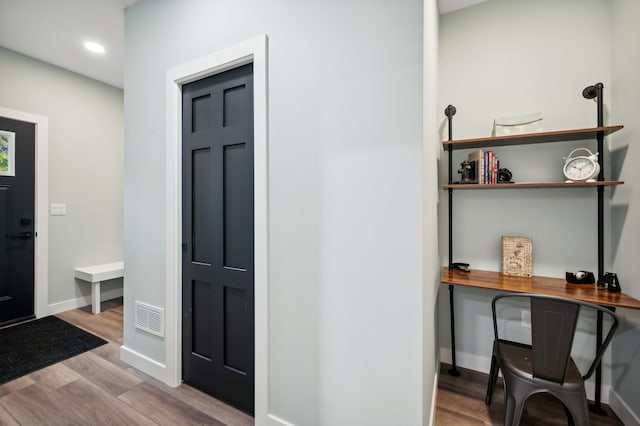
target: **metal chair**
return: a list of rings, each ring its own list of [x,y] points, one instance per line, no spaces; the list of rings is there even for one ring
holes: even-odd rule
[[[490,406],[498,375],[498,370],[502,370],[505,390],[505,425],[519,425],[525,403],[528,397],[534,394],[544,392],[550,393],[562,402],[570,424],[589,425],[588,410],[584,381],[592,375],[600,361],[603,354],[611,341],[619,323],[617,316],[609,309],[589,303],[564,298],[531,294],[503,294],[495,297],[492,302],[492,307],[494,330],[494,341],[489,380],[485,401]],[[571,350],[579,313],[582,308],[588,308],[610,317],[611,325],[605,339],[596,353],[586,374],[582,375],[571,356]],[[498,324],[496,316],[496,303],[502,300],[517,299],[529,299],[531,314],[531,345],[500,339],[498,332]]]

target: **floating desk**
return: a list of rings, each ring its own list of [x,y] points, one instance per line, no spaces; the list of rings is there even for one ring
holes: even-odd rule
[[[531,293],[563,297],[615,308],[640,309],[640,301],[624,293],[612,293],[597,289],[595,284],[591,285],[576,285],[567,283],[565,279],[541,277],[536,276],[529,278],[503,275],[497,272],[473,270],[468,273],[444,267],[442,274],[442,283],[483,289],[517,293]]]
[[[591,303],[612,308],[640,309],[640,301],[624,293],[612,293],[602,290],[598,290],[595,284],[591,285],[576,285],[567,283],[564,279],[541,277],[536,276],[529,278],[502,275],[498,272],[474,270],[470,272],[464,272],[444,267],[441,278],[443,284],[463,286],[512,293],[529,293],[562,297]],[[603,412],[600,406],[601,400],[601,364],[596,369],[596,382],[595,405],[592,411]],[[451,303],[450,310],[452,326],[451,332],[452,346],[452,365],[451,374],[459,375],[455,361],[455,336],[453,303]],[[602,341],[602,315],[600,312],[597,317],[597,333],[596,342],[599,348]],[[454,288],[450,287],[451,295]]]

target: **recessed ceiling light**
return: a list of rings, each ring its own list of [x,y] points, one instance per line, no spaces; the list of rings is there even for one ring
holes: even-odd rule
[[[94,53],[103,54],[105,53],[105,48],[101,45],[97,43],[89,41],[85,42],[84,43],[84,47],[88,50],[94,52]]]

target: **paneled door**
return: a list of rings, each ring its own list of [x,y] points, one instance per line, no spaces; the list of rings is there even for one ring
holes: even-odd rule
[[[253,413],[254,407],[254,279],[253,100],[253,66],[248,64],[183,86],[182,154],[183,234],[183,335],[183,378],[185,382],[248,412]]]
[[[31,123],[0,117],[0,325],[11,323],[34,317],[34,234],[35,184],[35,125]]]

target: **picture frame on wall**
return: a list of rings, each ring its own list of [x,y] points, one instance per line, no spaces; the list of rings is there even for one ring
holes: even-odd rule
[[[502,236],[502,274],[506,275],[524,277],[532,277],[532,240],[528,237],[516,237]]]
[[[0,176],[15,176],[15,133],[10,131],[0,130]]]

